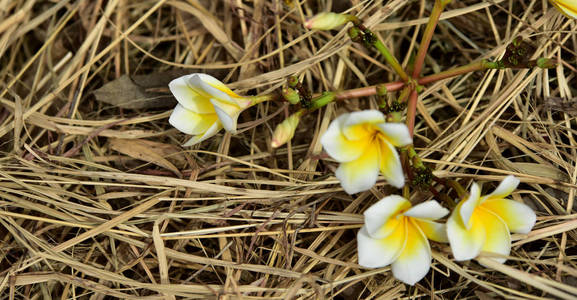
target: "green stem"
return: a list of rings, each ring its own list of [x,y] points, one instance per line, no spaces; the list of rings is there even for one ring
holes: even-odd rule
[[[427,24],[418,50],[415,62],[413,72],[413,78],[418,78],[423,66],[424,60],[430,44],[431,39],[441,14],[446,4],[451,1],[441,0],[436,0],[432,11]]]
[[[466,191],[457,181],[453,180],[447,180],[447,184],[453,188],[457,193],[460,199],[464,199],[467,195],[467,193]]]
[[[410,199],[410,189],[409,184],[405,184],[405,186],[403,188],[403,198],[404,198],[408,200]]]
[[[451,198],[447,195],[443,193],[439,193],[434,187],[430,187],[429,189],[433,194],[435,198],[440,200],[446,204],[451,210],[455,207],[456,207],[456,203],[454,202],[452,198]]]
[[[381,54],[384,58],[390,65],[393,69],[401,78],[404,82],[408,82],[409,78],[409,77],[402,67],[398,61],[391,53],[384,44],[383,42],[382,42],[377,38],[373,45]]]
[[[410,92],[413,90],[406,86],[401,90],[401,91],[397,100],[399,103],[403,103],[407,102],[408,96],[409,98]]]
[[[411,161],[412,159],[413,167],[418,168],[423,168],[425,167],[421,159],[416,152],[413,146],[411,145],[410,144],[407,148],[408,157]]]
[[[266,95],[261,95],[246,97],[247,99],[251,101],[251,105],[255,105],[260,103],[277,99],[277,96],[274,94],[264,94]]]
[[[335,94],[335,100],[342,100],[356,98],[372,96],[377,94],[377,86],[384,86],[388,92],[392,92],[400,90],[406,84],[401,81],[396,81],[398,82],[393,82],[371,86],[360,88],[348,90],[340,91]]]

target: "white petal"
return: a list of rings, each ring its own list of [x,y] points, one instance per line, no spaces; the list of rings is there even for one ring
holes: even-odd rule
[[[365,227],[361,228],[357,235],[358,251],[358,261],[361,266],[369,268],[377,268],[386,266],[392,263],[398,256],[403,245],[405,237],[405,229],[403,224],[401,221],[399,228],[386,238],[382,239],[373,239],[368,234]]]
[[[183,106],[181,104],[177,104],[169,119],[169,123],[180,131],[187,134],[196,135],[204,133],[211,126],[218,121],[216,114],[199,114],[187,109]]]
[[[395,228],[386,228],[385,224],[391,218],[393,218],[404,210],[408,209],[411,205],[409,201],[398,195],[390,195],[380,200],[368,208],[364,213],[364,221],[367,232],[371,237],[377,239],[387,237]]]
[[[199,143],[217,134],[220,129],[222,129],[222,124],[221,126],[220,122],[216,122],[205,132],[202,134],[194,136],[185,143],[182,145],[185,147],[194,145]]]
[[[530,207],[522,203],[516,201],[505,199],[489,199],[480,206],[486,209],[497,215],[504,221],[511,232],[525,234],[529,233],[535,224],[536,220],[536,215]]]
[[[449,241],[447,235],[447,230],[445,224],[435,222],[430,220],[420,219],[414,219],[415,223],[419,226],[420,230],[424,233],[427,238],[434,241],[444,243],[448,243]]]
[[[486,233],[486,239],[481,250],[481,251],[486,252],[499,254],[503,256],[507,256],[510,254],[511,244],[511,239],[509,230],[503,220],[496,215],[489,211],[484,209],[481,207],[477,213],[479,218],[483,222]],[[505,262],[507,258],[497,257],[491,257],[495,260],[501,263]]]
[[[199,89],[203,91],[208,95],[210,95],[209,98],[216,98],[222,101],[228,102],[233,104],[234,102],[228,93],[229,89],[221,82],[215,78],[206,74],[198,73],[192,75],[189,80],[189,84],[193,87]]]
[[[419,204],[413,207],[404,213],[405,217],[406,216],[422,219],[431,220],[436,220],[441,218],[445,216],[449,213],[449,210],[443,207],[435,200],[430,200],[432,201],[427,201]]]
[[[214,99],[209,100],[213,105],[217,115],[219,119],[226,131],[228,131],[232,133],[236,133],[237,127],[237,122],[241,111],[239,107]]]
[[[551,3],[563,13],[567,16],[572,18],[577,19],[577,3],[573,0],[550,0]]]
[[[379,151],[380,163],[379,167],[380,171],[389,184],[397,188],[402,188],[405,183],[405,179],[403,170],[399,155],[394,147],[390,144],[383,140],[379,140]]]
[[[483,223],[473,214],[470,221],[471,223],[470,229],[467,229],[462,223],[459,216],[458,211],[460,205],[457,206],[449,218],[446,225],[447,229],[447,234],[453,255],[457,261],[473,259],[478,256],[485,241],[486,235]]]
[[[363,123],[367,123],[376,124],[385,122],[385,117],[383,113],[377,110],[364,110],[350,113],[342,126],[347,127],[352,126]]]
[[[429,243],[425,237],[412,222],[409,221],[407,229],[407,236],[405,245],[398,258],[393,262],[391,267],[394,277],[407,284],[413,285],[422,279],[429,272],[431,261],[431,256]]]
[[[503,199],[510,195],[517,187],[520,182],[520,180],[514,176],[510,175],[506,177],[503,180],[496,189],[492,193],[485,196],[483,198],[482,202],[483,202],[488,199]]]
[[[214,113],[214,109],[210,103],[209,98],[205,97],[198,92],[193,89],[188,83],[189,79],[191,75],[187,75],[180,77],[173,80],[169,83],[169,88],[172,93],[178,102],[183,106],[188,109],[198,113]]]
[[[242,109],[248,108],[254,104],[253,100],[249,97],[237,97],[239,98],[233,97],[232,99],[235,103],[238,106]]]
[[[334,174],[340,181],[342,187],[348,194],[352,194],[368,190],[376,183],[379,171],[378,151],[377,147],[373,147],[369,146],[363,154],[356,160],[349,162],[341,163]]]
[[[412,138],[406,125],[402,123],[382,123],[377,125],[385,136],[387,141],[393,145],[397,147],[405,146],[411,144],[412,144]]]
[[[369,143],[369,139],[358,141],[350,141],[341,133],[341,127],[347,117],[347,114],[343,114],[331,122],[327,130],[321,138],[321,143],[326,152],[334,159],[339,162],[350,162],[360,157]]]
[[[350,140],[356,140],[363,139],[367,137],[367,135],[372,135],[378,129],[377,124],[384,123],[385,121],[385,117],[380,111],[376,110],[362,110],[364,111],[353,112],[348,114],[342,125],[341,129],[346,138]]]
[[[468,230],[471,225],[470,219],[475,209],[480,203],[480,194],[481,188],[477,183],[473,183],[469,196],[460,206],[460,209],[458,210],[461,221]]]

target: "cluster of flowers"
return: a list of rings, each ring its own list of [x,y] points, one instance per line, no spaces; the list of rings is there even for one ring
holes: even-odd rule
[[[364,212],[364,225],[358,234],[358,263],[364,267],[375,268],[391,265],[393,274],[397,279],[412,285],[422,279],[429,271],[431,262],[431,250],[428,240],[444,243],[449,242],[456,261],[474,259],[482,251],[499,254],[497,260],[504,262],[511,249],[510,232],[528,233],[535,224],[536,216],[528,206],[505,198],[517,187],[519,180],[510,176],[505,178],[494,192],[485,196],[480,196],[481,188],[474,182],[468,197],[459,203],[445,224],[434,222],[448,215],[449,211],[434,200],[424,202],[412,207],[410,201],[398,195],[390,195],[380,200]],[[340,164],[335,174],[346,192],[352,194],[368,190],[377,182],[379,172],[393,187],[402,188],[406,181],[397,148],[412,144],[412,138],[406,125],[401,123],[387,123],[384,115],[375,109],[344,114],[335,119],[321,138],[321,142],[326,152]],[[174,80],[168,85],[178,102],[169,120],[170,124],[179,130],[194,136],[184,145],[193,145],[213,136],[222,128],[232,133],[236,132],[237,119],[241,111],[259,102],[255,98],[239,96],[214,77],[204,74],[191,74]],[[277,127],[283,132],[273,134],[273,143],[280,143],[279,139],[290,139],[296,125],[289,123]]]
[[[448,215],[449,211],[434,200],[424,202],[412,207],[408,200],[398,195],[390,195],[377,202],[364,212],[364,225],[358,234],[358,260],[360,265],[372,268],[382,267],[390,265],[394,276],[405,283],[413,285],[424,277],[429,271],[431,262],[431,251],[428,239],[438,242],[449,243],[456,260],[469,260],[478,256],[482,251],[497,254],[497,261],[504,262],[511,249],[510,232],[527,234],[536,222],[536,214],[526,205],[512,200],[504,199],[519,185],[519,180],[513,176],[507,176],[493,193],[481,197],[481,187],[474,182],[467,198],[459,202],[445,224],[434,222]],[[350,194],[368,190],[376,183],[379,172],[393,186],[400,188],[404,186],[405,180],[399,156],[395,148],[411,144],[412,140],[406,125],[399,123],[386,123],[384,114],[375,110],[368,110],[341,115],[333,121],[321,139],[324,148],[331,157],[340,163],[335,173],[345,191]]]

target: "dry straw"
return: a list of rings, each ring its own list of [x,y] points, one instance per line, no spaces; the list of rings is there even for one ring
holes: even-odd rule
[[[536,56],[556,58],[561,62],[555,70],[496,70],[474,73],[430,85],[420,96],[415,138],[416,149],[440,178],[458,178],[464,186],[475,180],[491,185],[511,173],[523,181],[513,198],[534,207],[539,219],[529,236],[514,235],[513,250],[506,265],[495,264],[486,254],[479,259],[485,264],[453,262],[448,245],[433,244],[433,270],[413,288],[394,281],[388,268],[369,270],[357,265],[355,234],[362,225],[362,211],[391,191],[382,178],[372,190],[352,196],[345,194],[332,174],[336,164],[323,155],[319,139],[331,120],[344,111],[377,107],[375,99],[367,98],[331,105],[302,119],[292,142],[273,151],[269,146],[273,129],[289,112],[281,102],[261,104],[240,116],[240,135],[221,134],[189,150],[180,147],[185,138],[167,124],[169,102],[164,108],[147,107],[147,97],[168,96],[167,82],[179,73],[208,72],[243,94],[277,92],[288,76],[297,74],[313,92],[356,88],[397,79],[380,58],[349,41],[345,30],[313,33],[303,27],[304,20],[320,10],[348,10],[364,19],[406,67],[431,9],[431,1],[203,1],[76,1],[0,0],[0,299],[263,299],[520,298],[577,298],[577,232],[575,194],[577,179],[575,108],[577,23],[559,14],[544,1],[454,1],[442,15],[423,73],[427,74],[484,59],[499,59],[508,43],[518,35],[534,43]],[[108,92],[115,102],[99,102],[94,91],[124,75],[146,75],[125,88],[145,95],[143,99],[125,99],[122,89]],[[134,109],[122,107],[132,100],[143,101],[144,108]],[[427,200],[433,196],[417,192],[416,199]],[[177,72],[168,79],[165,72]]]

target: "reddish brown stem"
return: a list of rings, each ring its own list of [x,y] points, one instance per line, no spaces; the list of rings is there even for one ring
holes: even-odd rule
[[[428,22],[425,29],[417,54],[415,61],[412,78],[418,78],[423,66],[424,60],[430,44],[431,39],[445,5],[443,0],[436,0]]]
[[[337,92],[335,96],[335,100],[342,100],[355,98],[371,96],[377,93],[376,85],[372,86],[367,87],[348,90]],[[400,90],[405,84],[405,83],[401,81],[393,82],[384,84],[388,92],[392,92]]]
[[[427,84],[444,79],[471,72],[481,70],[488,69],[488,63],[484,60],[481,61],[455,68],[435,74],[423,77],[417,80],[419,85],[423,85]]]
[[[415,119],[416,115],[416,109],[418,97],[418,94],[416,90],[412,90],[410,95],[409,98],[407,109],[407,117],[406,122],[412,138],[414,134]]]

